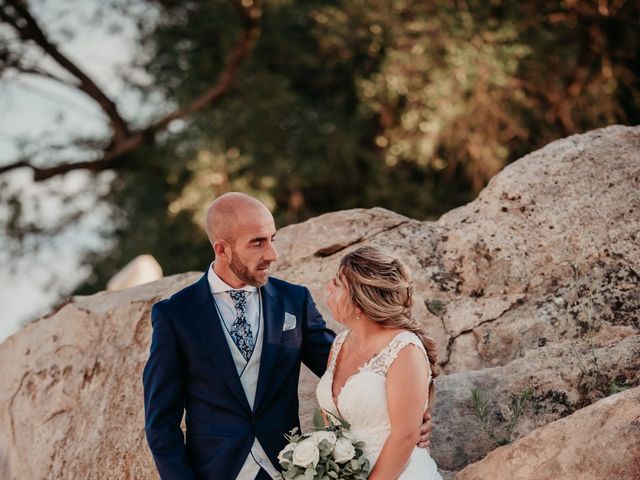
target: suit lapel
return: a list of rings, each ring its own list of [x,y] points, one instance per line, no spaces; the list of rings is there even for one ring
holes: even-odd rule
[[[281,340],[284,317],[284,307],[282,299],[270,282],[260,289],[261,291],[264,325],[264,335],[259,374],[253,412],[255,413],[263,400],[272,374],[274,364],[278,354]]]
[[[250,412],[250,407],[236,369],[229,346],[223,331],[221,323],[209,286],[206,272],[197,285],[197,301],[193,306],[193,312],[197,330],[205,345],[212,360],[220,372],[223,379],[234,396],[246,410]]]

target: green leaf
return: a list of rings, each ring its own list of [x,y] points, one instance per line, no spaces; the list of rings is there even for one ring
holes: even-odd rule
[[[315,475],[315,469],[312,467],[308,467],[304,474],[305,480],[313,480]]]
[[[297,468],[292,468],[294,469],[289,469],[283,472],[283,477],[288,480],[293,480],[298,474]]]
[[[314,412],[313,419],[313,426],[318,429],[324,429],[326,425],[325,424],[324,418],[320,409],[316,409]]]

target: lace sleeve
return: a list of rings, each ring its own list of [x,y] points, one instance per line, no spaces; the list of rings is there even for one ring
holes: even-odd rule
[[[327,370],[333,371],[335,367],[337,357],[343,343],[348,333],[348,330],[345,330],[336,335],[330,351],[329,356],[329,364]]]
[[[414,333],[404,331],[400,333],[390,341],[388,345],[372,363],[371,368],[374,372],[387,376],[386,375],[390,367],[393,363],[402,349],[409,345],[416,345],[423,353],[428,364],[428,358],[424,346],[420,340]],[[429,368],[429,382],[431,378],[431,372]]]

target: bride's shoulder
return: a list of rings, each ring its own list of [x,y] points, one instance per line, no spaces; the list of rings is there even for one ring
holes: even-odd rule
[[[410,345],[414,346],[424,354],[426,353],[423,343],[419,336],[415,333],[405,329],[398,329],[397,333],[393,337],[390,343],[391,350],[397,355],[407,347]]]
[[[391,340],[400,343],[413,343],[416,341],[420,343],[421,341],[417,334],[409,330],[405,329],[395,329],[394,333],[391,336]]]
[[[398,331],[398,333],[391,341],[382,356],[381,363],[385,374],[391,370],[398,372],[411,372],[411,375],[415,374],[423,369],[425,356],[424,348],[418,336],[409,330]],[[391,366],[395,366],[392,370]]]
[[[392,360],[407,346],[411,344],[422,345],[419,337],[410,331],[405,329],[395,329],[389,333],[389,337],[387,340],[386,346],[381,353],[381,356],[388,360]]]

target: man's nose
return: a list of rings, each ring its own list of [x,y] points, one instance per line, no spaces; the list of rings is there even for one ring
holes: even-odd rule
[[[278,254],[274,244],[270,242],[268,251],[266,257],[265,255],[265,260],[272,262],[275,262],[278,258]]]

